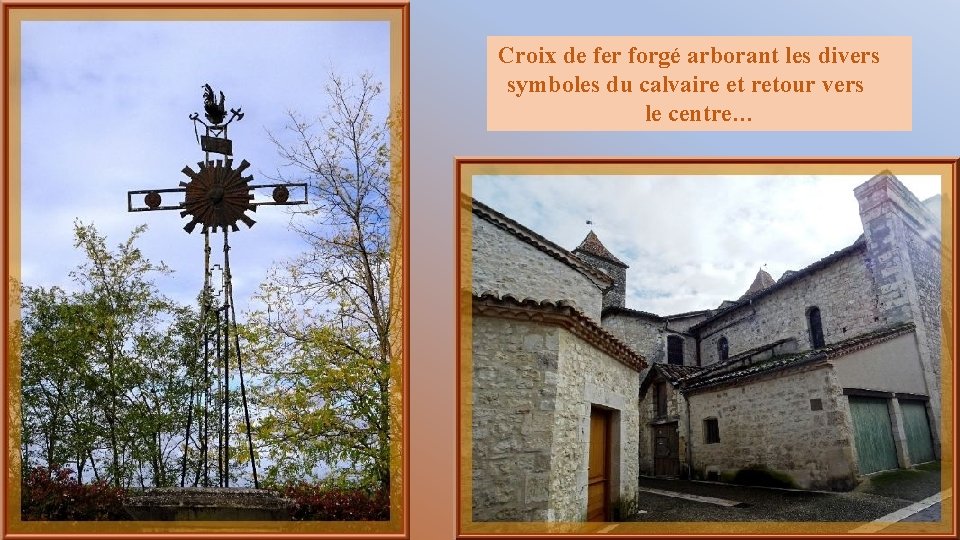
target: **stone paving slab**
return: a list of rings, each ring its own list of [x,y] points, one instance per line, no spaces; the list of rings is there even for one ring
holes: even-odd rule
[[[857,491],[840,493],[785,490],[724,484],[642,478],[639,486],[644,489],[658,489],[743,502],[741,507],[726,507],[689,500],[678,499],[647,492],[638,494],[640,508],[648,512],[637,517],[638,521],[676,522],[711,521],[734,522],[743,521],[810,522],[869,522],[904,508],[916,501],[887,495]],[[924,497],[939,492],[939,481],[936,486],[929,486]],[[923,491],[918,488],[910,491],[910,496]]]
[[[649,488],[639,488],[639,491],[669,497],[679,498],[692,501],[713,504],[720,506],[733,507],[744,504],[742,502],[714,497],[703,496],[671,491]]]

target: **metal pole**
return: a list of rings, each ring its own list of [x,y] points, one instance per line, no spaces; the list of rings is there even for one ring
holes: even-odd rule
[[[203,431],[202,446],[204,487],[209,487],[209,465],[208,461],[209,415],[210,383],[209,344],[209,328],[208,321],[210,305],[210,267],[209,263],[210,255],[209,230],[204,229],[204,257],[205,261],[204,268],[204,285],[202,297],[201,321],[204,344],[204,366]]]
[[[225,294],[224,309],[224,319],[223,331],[224,341],[223,345],[224,349],[224,353],[223,357],[224,363],[224,432],[224,487],[229,487],[230,474],[229,467],[229,449],[230,427],[229,402],[229,392],[230,388],[229,379],[229,365],[230,351],[229,328],[230,324],[229,319],[229,311],[231,300],[227,294]],[[227,230],[225,226],[223,229],[224,235],[224,279],[226,284],[229,280],[229,267],[227,263],[228,241]]]
[[[218,307],[215,312],[216,316],[216,324],[215,328],[216,340],[216,356],[217,382],[218,386],[217,393],[219,403],[217,408],[218,458],[218,479],[219,487],[224,487],[224,464],[223,441],[223,398],[224,394],[223,379],[221,375],[222,364],[221,333],[221,325],[220,308]]]
[[[188,413],[184,445],[184,451],[182,459],[181,477],[180,482],[180,487],[184,487],[187,465],[189,451],[190,433],[192,425],[192,412],[194,405],[194,390],[192,382],[190,385],[190,396],[188,402]],[[188,380],[191,380],[190,370],[188,366]]]
[[[227,230],[225,227],[224,232],[225,243],[224,254],[225,292],[230,308],[230,315],[234,329],[235,348],[240,379],[241,396],[244,410],[248,448],[251,461],[255,489],[259,489],[259,484],[256,463],[256,458],[253,447],[251,430],[251,426],[242,367],[240,344],[238,332],[236,330],[236,321],[235,306],[233,300],[233,293],[228,251],[230,247],[226,244],[227,234]]]

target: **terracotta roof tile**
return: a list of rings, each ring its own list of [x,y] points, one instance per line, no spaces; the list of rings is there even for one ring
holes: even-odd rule
[[[652,383],[655,376],[660,375],[674,386],[677,386],[679,382],[686,378],[701,372],[704,368],[697,366],[683,366],[659,363],[654,363],[641,380],[640,389],[641,398]]]
[[[657,321],[662,321],[666,319],[662,316],[647,312],[618,306],[608,306],[603,308],[601,315],[601,318],[611,315],[625,315],[633,317],[638,317],[651,319]]]
[[[475,291],[472,296],[472,307],[474,315],[496,316],[556,325],[564,328],[625,365],[638,372],[642,371],[647,365],[644,357],[638,354],[612,334],[605,330],[570,304],[563,301],[539,300],[528,298],[521,300],[509,294],[501,296],[488,292],[478,295]]]
[[[700,366],[692,366],[669,364],[664,364],[658,363],[653,366],[660,371],[671,383],[695,375],[705,369]]]
[[[604,246],[592,229],[578,247],[573,250],[575,253],[579,251],[607,260],[625,268],[629,267],[615,256]]]
[[[722,369],[741,360],[751,353],[771,346],[786,340],[781,340],[767,346],[758,347],[722,363],[709,366],[700,372],[680,380],[682,391],[687,392],[716,386],[726,383],[740,382],[762,374],[769,373],[795,366],[833,359],[895,338],[913,331],[916,326],[912,323],[902,323],[866,333],[817,349],[775,356],[730,370]]]

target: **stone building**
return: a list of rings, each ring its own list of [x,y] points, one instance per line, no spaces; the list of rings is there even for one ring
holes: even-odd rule
[[[787,272],[777,281],[761,269],[745,293],[737,301],[725,301],[713,311],[696,313],[695,323],[681,328],[667,324],[676,316],[658,316],[616,306],[603,309],[602,325],[652,361],[683,366],[686,371],[651,370],[641,383],[641,473],[736,480],[764,475],[784,485],[822,489],[850,489],[861,475],[890,468],[905,467],[939,457],[940,397],[940,218],[915,198],[893,175],[880,174],[857,188],[854,193],[860,204],[864,234],[851,245],[800,270]],[[683,338],[684,354],[664,355],[665,343],[675,335]]]
[[[637,465],[639,426],[638,401],[639,373],[645,365],[644,359],[599,325],[604,293],[613,287],[613,280],[568,251],[479,202],[471,202],[472,213],[472,355],[472,470],[473,518],[477,521],[607,521],[616,500],[635,494],[639,473]]]
[[[473,475],[475,519],[582,519],[587,516],[589,413],[594,407],[615,411],[620,435],[606,441],[617,450],[620,497],[638,484],[625,476],[631,473],[751,482],[756,480],[809,489],[850,489],[869,472],[913,465],[939,457],[941,415],[940,218],[934,201],[919,202],[892,174],[881,173],[855,189],[864,234],[851,245],[776,280],[761,269],[741,297],[713,308],[673,315],[659,315],[625,307],[626,266],[592,232],[571,253],[480,203],[473,203]],[[573,342],[593,360],[577,362],[562,359]],[[525,308],[521,324],[498,310]],[[590,328],[593,342],[570,332],[571,327]],[[572,400],[571,412],[561,412],[561,401]],[[568,323],[554,323],[562,310]],[[536,451],[522,444],[539,444]]]

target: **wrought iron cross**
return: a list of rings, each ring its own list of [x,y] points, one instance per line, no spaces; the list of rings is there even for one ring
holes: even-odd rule
[[[211,438],[209,427],[212,405],[216,407],[217,457],[219,484],[229,488],[230,424],[230,375],[231,345],[236,358],[255,488],[259,487],[242,366],[242,362],[233,297],[229,255],[229,231],[239,231],[237,222],[241,221],[250,228],[256,223],[247,213],[265,205],[297,205],[307,203],[307,183],[252,184],[253,176],[242,176],[250,165],[245,159],[234,169],[232,142],[227,136],[229,123],[243,119],[241,108],[231,109],[228,120],[223,91],[219,93],[219,102],[210,84],[204,87],[204,107],[206,122],[195,112],[188,117],[194,122],[195,135],[204,153],[204,160],[197,163],[198,171],[186,165],[181,172],[189,178],[189,182],[181,181],[178,188],[127,191],[128,212],[179,210],[182,218],[190,217],[184,228],[189,234],[200,224],[204,237],[205,272],[200,317],[203,332],[201,349],[203,358],[202,378],[196,375],[200,366],[194,366],[191,384],[191,404],[188,413],[181,479],[181,486],[185,485],[191,438],[198,444],[202,466],[197,468],[194,484],[210,485],[209,442]],[[223,232],[223,302],[215,305],[212,296],[209,234],[219,229]],[[272,188],[272,201],[256,201],[254,191],[263,188]],[[164,194],[183,193],[182,201],[164,204]],[[193,404],[204,416],[197,419],[197,435],[193,434]],[[290,189],[302,190],[302,198],[291,199]],[[143,195],[143,205],[134,205],[135,195]],[[210,153],[223,155],[222,159],[211,160]],[[199,135],[198,125],[204,125],[204,136]]]
[[[256,212],[258,206],[273,205],[297,205],[307,203],[307,183],[251,184],[253,176],[241,176],[250,165],[245,159],[234,170],[232,158],[210,160],[210,153],[232,156],[232,141],[227,137],[229,123],[243,119],[244,114],[240,108],[230,110],[231,117],[225,122],[224,102],[225,98],[221,91],[219,104],[214,100],[212,88],[207,84],[205,88],[205,117],[213,123],[202,121],[196,112],[188,116],[194,123],[196,133],[197,123],[205,127],[205,135],[197,137],[205,154],[204,161],[197,163],[199,170],[195,171],[189,166],[184,167],[181,172],[191,179],[187,182],[181,181],[179,188],[138,190],[128,191],[128,212],[164,210],[181,210],[180,216],[192,218],[183,228],[190,234],[199,223],[205,230],[210,229],[215,232],[228,226],[234,231],[239,231],[236,221],[241,221],[251,228],[256,222],[247,215],[247,211]],[[254,189],[273,188],[271,201],[255,201]],[[185,193],[183,200],[174,204],[164,204],[163,195],[168,193]],[[290,188],[302,189],[302,198],[290,200]],[[143,195],[143,206],[134,205],[134,195]]]

